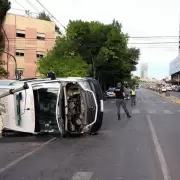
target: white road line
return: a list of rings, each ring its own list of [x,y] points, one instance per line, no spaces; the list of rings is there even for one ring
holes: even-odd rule
[[[47,145],[56,139],[56,137],[52,138],[46,142],[41,145],[39,145],[41,146],[32,151],[24,155],[8,164],[4,167],[0,169],[0,174],[7,170],[13,166],[17,164],[21,161],[30,156],[41,149],[45,146]]]
[[[148,114],[156,114],[156,110],[148,110]]]
[[[180,112],[180,110],[177,111]]]
[[[168,110],[164,110],[162,111],[166,114],[172,114],[174,113]]]
[[[155,130],[150,117],[149,115],[146,116],[148,123],[149,127],[151,132],[151,134],[155,147],[157,155],[158,156],[161,168],[164,180],[171,180],[171,178],[169,174],[169,172],[165,158],[162,150],[157,137]]]
[[[79,172],[75,173],[75,174],[72,178],[71,180],[90,180],[93,174],[93,172]]]
[[[138,109],[133,109],[132,112],[132,114],[140,114],[140,110]]]

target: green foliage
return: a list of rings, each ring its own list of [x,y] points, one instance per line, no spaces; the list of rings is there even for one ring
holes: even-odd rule
[[[40,59],[37,64],[38,66],[38,70],[41,74],[46,75],[49,70],[50,69],[51,69],[55,72],[58,77],[80,76],[83,77],[88,75],[89,71],[89,67],[87,63],[81,58],[83,57],[76,55],[75,57],[72,47],[73,47],[72,43],[74,43],[65,37],[63,38],[59,38],[56,42],[56,44],[53,50],[49,52],[48,53],[46,57]]]
[[[50,16],[45,13],[45,11],[43,11],[39,13],[37,17],[37,18],[42,20],[51,21],[51,20]]]
[[[140,53],[139,49],[133,48],[128,48],[128,35],[122,32],[122,26],[119,22],[115,20],[110,24],[105,24],[98,22],[86,22],[79,20],[77,21],[70,21],[67,28],[67,32],[66,37],[57,39],[55,46],[51,52],[47,56],[43,58],[39,61],[38,66],[39,70],[43,73],[47,73],[48,67],[52,67],[52,64],[57,64],[52,68],[59,75],[65,77],[68,69],[73,72],[71,76],[77,75],[82,76],[82,74],[86,75],[93,76],[98,79],[103,87],[106,88],[110,85],[112,86],[119,82],[123,82],[131,79],[131,72],[136,70]],[[72,64],[77,67],[82,68],[84,73],[76,73],[77,70],[73,71]],[[82,61],[85,64],[81,66]],[[68,73],[68,75],[72,73]]]
[[[132,78],[128,80],[128,84],[131,86],[138,85],[140,81],[140,78],[137,76],[136,76],[132,77]]]
[[[3,66],[5,65],[5,62],[1,60],[0,61],[0,78],[3,77],[7,77],[9,73],[5,70]]]
[[[6,16],[7,11],[11,8],[11,2],[7,0],[0,0],[0,78],[2,77],[6,77],[8,76],[8,72],[5,70],[3,66],[5,65],[5,63],[1,58],[1,56],[5,47],[4,34],[2,32],[2,26]]]
[[[7,12],[11,7],[11,2],[8,0],[0,0],[0,24],[1,26],[5,18]]]

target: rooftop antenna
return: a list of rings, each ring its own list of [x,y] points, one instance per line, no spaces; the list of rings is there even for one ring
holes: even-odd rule
[[[33,14],[29,11],[31,10],[25,10],[25,14],[29,17],[31,17],[29,16]]]

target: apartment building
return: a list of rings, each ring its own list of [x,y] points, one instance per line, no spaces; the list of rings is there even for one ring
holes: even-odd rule
[[[36,64],[39,58],[44,56],[45,54],[46,56],[47,51],[52,49],[55,43],[56,34],[55,29],[55,23],[50,21],[40,20],[35,18],[22,16],[13,14],[8,14],[5,21],[4,26],[4,28],[8,38],[8,42],[6,39],[6,46],[5,51],[10,53],[11,54],[16,58],[17,64],[17,70],[22,73],[22,74],[24,78],[28,78],[38,76],[37,67],[36,69]],[[11,79],[15,78],[15,65],[13,57],[8,56],[5,52],[4,52],[0,58],[6,61],[7,63],[5,67],[9,73],[9,79]]]
[[[147,79],[148,77],[148,63],[143,62],[141,65],[141,67],[140,71],[141,75],[140,74],[141,79]]]
[[[180,56],[178,56],[178,57],[174,59],[174,60],[170,62],[169,67],[169,75],[171,76],[171,80],[172,84],[179,85],[180,85]]]

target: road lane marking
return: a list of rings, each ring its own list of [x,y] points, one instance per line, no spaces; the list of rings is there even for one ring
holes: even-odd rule
[[[180,112],[180,110],[177,111]]]
[[[75,173],[75,174],[72,178],[71,180],[90,180],[93,174],[93,172],[79,172]]]
[[[167,110],[163,110],[164,113],[167,114],[173,114],[171,111]]]
[[[151,132],[151,137],[152,135],[153,142],[155,146],[156,151],[160,164],[164,180],[171,180],[171,178],[169,174],[169,172],[165,158],[162,150],[157,137],[154,127],[152,123],[152,121],[149,115],[146,115],[147,120],[148,122],[149,128]]]
[[[4,167],[0,169],[0,174],[1,174],[5,171],[17,164],[21,161],[30,156],[41,149],[45,146],[47,145],[56,139],[56,137],[52,138],[41,145],[39,145],[41,146],[32,151],[24,155],[8,164]]]
[[[156,114],[156,110],[148,110],[148,114]]]
[[[138,109],[133,109],[132,112],[132,114],[140,114],[140,110]]]

